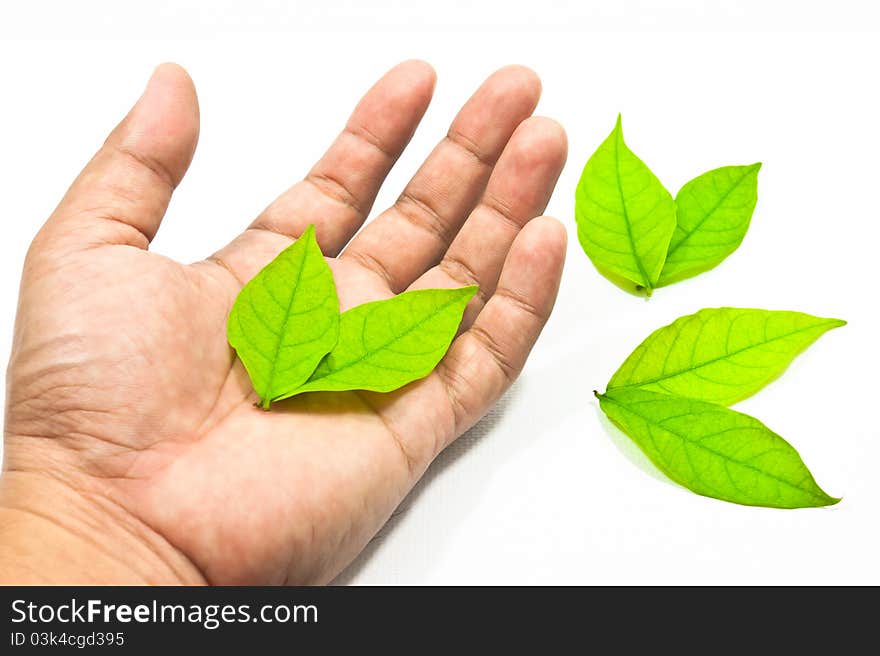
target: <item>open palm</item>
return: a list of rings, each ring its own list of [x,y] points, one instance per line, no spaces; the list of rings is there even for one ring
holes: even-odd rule
[[[531,116],[541,88],[533,72],[514,66],[494,73],[464,106],[448,132],[393,205],[358,234],[382,182],[413,133],[431,98],[435,74],[424,62],[406,62],[389,71],[362,99],[344,130],[306,178],[281,195],[235,241],[202,262],[184,265],[147,251],[175,188],[189,165],[198,136],[198,106],[190,78],[177,65],[160,66],[141,99],[78,178],[33,243],[26,262],[8,379],[6,475],[43,478],[71,489],[113,517],[167,566],[161,574],[131,565],[133,579],[220,583],[321,583],[332,579],[367,544],[438,453],[482,416],[516,377],[552,308],[564,260],[565,232],[555,220],[540,217],[565,160],[565,135],[556,122]],[[269,413],[254,406],[257,396],[225,338],[226,317],[240,287],[311,224],[315,224],[318,241],[333,270],[342,310],[412,288],[481,286],[448,353],[432,375],[389,394],[358,392],[305,394],[274,405]]]

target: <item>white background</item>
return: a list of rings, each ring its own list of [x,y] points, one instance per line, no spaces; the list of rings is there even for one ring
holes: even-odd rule
[[[302,175],[334,136],[359,96],[383,71],[401,59],[420,57],[432,62],[440,74],[436,96],[419,132],[383,190],[376,208],[387,206],[445,129],[455,110],[491,70],[506,63],[528,64],[543,77],[545,92],[537,112],[559,119],[570,133],[570,158],[548,210],[571,229],[569,257],[557,309],[518,384],[486,420],[446,452],[376,540],[338,581],[345,583],[839,583],[880,583],[880,432],[877,427],[878,256],[879,116],[877,16],[871,2],[481,2],[209,2],[153,2],[6,3],[0,11],[0,344],[8,352],[21,263],[30,239],[81,166],[138,95],[154,64],[172,59],[186,66],[196,81],[202,108],[201,143],[189,175],[177,193],[153,249],[187,261],[199,259],[227,241],[280,191]],[[650,331],[698,308],[719,305],[789,309],[848,319],[849,325],[825,336],[772,385],[740,406],[794,443],[824,489],[844,500],[832,509],[792,511],[747,508],[699,497],[660,479],[621,435],[604,423],[592,394]],[[715,271],[659,291],[648,303],[623,293],[596,274],[574,239],[573,190],[584,162],[611,129],[620,110],[629,144],[672,190],[710,167],[761,161],[759,201],[750,232],[739,250]]]

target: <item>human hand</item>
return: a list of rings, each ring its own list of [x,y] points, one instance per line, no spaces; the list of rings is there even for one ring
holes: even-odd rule
[[[464,106],[449,130],[393,205],[356,236],[386,175],[410,139],[433,94],[434,72],[423,62],[406,62],[389,71],[361,100],[346,127],[305,179],[285,192],[230,244],[202,262],[185,265],[147,251],[177,184],[189,166],[198,136],[198,106],[191,80],[177,65],[159,66],[140,100],[82,172],[33,242],[25,263],[7,384],[5,472],[0,482],[0,577],[6,581],[264,584],[328,582],[359,553],[439,453],[485,414],[516,377],[551,310],[559,284],[565,251],[565,231],[555,220],[540,217],[567,156],[564,131],[548,118],[529,118],[541,93],[538,78],[526,68],[508,67],[493,74]],[[390,394],[359,392],[304,394],[259,410],[249,378],[226,341],[226,318],[240,287],[312,223],[319,242],[333,271],[342,310],[413,288],[480,285],[449,352],[431,375]]]

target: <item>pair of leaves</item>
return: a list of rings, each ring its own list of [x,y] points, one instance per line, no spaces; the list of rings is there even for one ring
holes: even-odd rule
[[[614,130],[587,162],[577,187],[575,208],[579,240],[584,250],[601,273],[624,289],[650,295],[653,289],[699,274],[716,266],[738,248],[744,237],[757,201],[757,177],[761,164],[722,167],[703,174],[685,184],[674,199],[648,167],[628,148],[623,139],[621,120],[619,116]]]
[[[608,382],[606,394],[597,394],[603,412],[630,437],[659,469],[673,480],[696,493],[741,504],[787,508],[826,506],[839,502],[822,491],[793,446],[756,419],[724,407],[754,394],[784,371],[791,361],[825,332],[846,323],[840,320],[820,318],[797,312],[720,308],[702,310],[655,331],[630,355]]]
[[[385,392],[391,391],[430,373],[446,352],[459,326],[465,307],[477,288],[412,290],[386,300],[363,304],[341,314],[332,274],[317,244],[314,227],[310,226],[296,242],[283,251],[242,288],[231,310],[227,326],[228,339],[244,365],[265,410],[274,402],[309,391],[340,391],[358,389]]]

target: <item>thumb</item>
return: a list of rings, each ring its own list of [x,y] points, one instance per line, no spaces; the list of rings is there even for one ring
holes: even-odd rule
[[[111,243],[147,247],[157,231],[174,189],[182,179],[193,157],[199,133],[199,107],[194,86],[186,70],[175,64],[161,64],[153,73],[142,96],[77,178],[41,232],[49,234],[53,246],[75,248]]]

